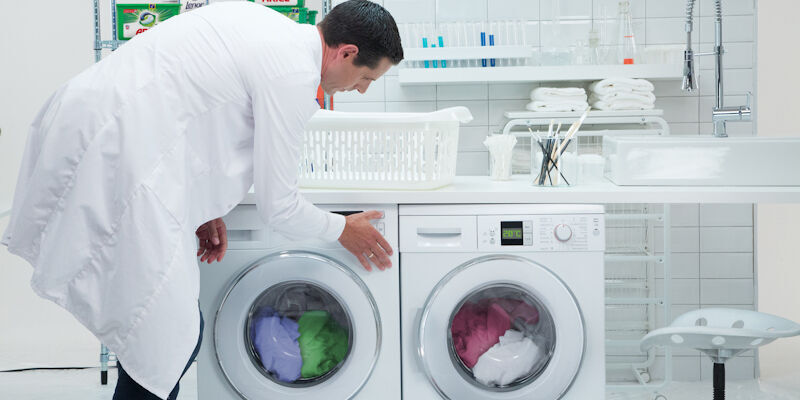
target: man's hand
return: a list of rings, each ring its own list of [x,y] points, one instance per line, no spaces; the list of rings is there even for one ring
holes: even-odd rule
[[[356,256],[364,268],[368,271],[372,270],[370,263],[371,262],[381,270],[383,270],[391,267],[391,261],[389,257],[393,252],[392,248],[379,232],[373,226],[369,221],[382,218],[382,213],[377,211],[368,211],[363,213],[353,214],[346,216],[346,224],[342,234],[339,238],[339,242],[349,251]]]
[[[197,229],[196,234],[199,240],[199,246],[197,256],[202,256],[199,261],[211,263],[214,261],[221,261],[225,254],[227,247],[227,232],[225,224],[221,218],[217,218],[202,225]]]

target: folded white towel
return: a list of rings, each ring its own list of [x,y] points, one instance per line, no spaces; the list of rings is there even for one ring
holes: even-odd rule
[[[589,102],[592,103],[600,101],[609,103],[617,101],[638,101],[644,104],[651,104],[655,102],[656,98],[652,92],[612,92],[604,95],[599,95],[593,92],[589,97]]]
[[[589,104],[585,101],[581,102],[554,102],[534,101],[527,104],[526,109],[531,111],[544,112],[560,112],[583,111],[587,110],[589,108]]]
[[[591,103],[592,108],[599,110],[609,111],[624,110],[649,110],[654,108],[654,103],[645,103],[640,101],[630,100],[616,100],[618,101],[609,102],[599,101]]]
[[[599,95],[604,95],[613,92],[651,92],[654,90],[654,86],[648,81],[643,79],[623,78],[610,78],[595,82],[589,85],[589,90]]]
[[[582,88],[560,88],[540,87],[533,90],[530,95],[532,101],[538,101],[581,102],[585,102],[587,99],[586,91]]]

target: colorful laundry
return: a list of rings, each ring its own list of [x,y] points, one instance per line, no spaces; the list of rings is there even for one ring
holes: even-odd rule
[[[525,324],[534,325],[539,322],[539,312],[535,307],[522,300],[502,298],[490,298],[479,301],[479,304],[486,306],[492,303],[499,304],[510,316],[513,322],[519,319]]]
[[[451,333],[455,350],[457,354],[468,368],[472,368],[477,363],[478,358],[498,342],[500,337],[509,329],[515,320],[530,325],[538,323],[539,319],[539,312],[535,307],[521,300],[502,298],[486,298],[475,303],[469,302],[464,304],[454,317],[451,327]]]
[[[472,368],[480,356],[497,343],[499,339],[511,325],[511,319],[508,313],[498,304],[493,303],[486,306],[474,303],[465,303],[453,318],[451,329],[453,344],[457,354],[468,368]]]
[[[540,358],[540,349],[529,337],[525,337],[523,333],[515,330],[507,330],[503,336],[499,338],[499,342],[490,348],[487,352],[480,356],[472,371],[476,380],[481,383],[488,386],[506,386],[529,374],[536,363]]]
[[[321,310],[325,309],[325,301],[320,295],[320,291],[310,286],[304,285],[294,285],[282,290],[272,303],[275,309],[280,312],[282,316],[289,317],[298,320],[308,310]]]
[[[300,334],[298,330],[298,323],[288,317],[282,317],[268,306],[258,311],[251,326],[251,338],[264,368],[275,375],[278,380],[285,382],[293,382],[300,378],[303,361],[298,341]]]
[[[301,376],[305,378],[314,378],[325,374],[338,365],[345,358],[348,348],[348,333],[325,311],[309,311],[304,313],[298,322],[300,336],[298,340],[303,361]]]

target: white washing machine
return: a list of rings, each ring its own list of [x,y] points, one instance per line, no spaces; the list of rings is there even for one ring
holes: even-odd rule
[[[222,263],[201,264],[201,307],[206,322],[202,347],[198,357],[198,394],[200,400],[259,399],[400,399],[399,270],[397,258],[397,206],[320,206],[326,210],[345,214],[374,209],[382,211],[385,218],[372,222],[395,250],[392,269],[366,272],[355,257],[337,243],[327,243],[315,240],[291,241],[265,228],[258,215],[255,205],[239,205],[224,218],[228,229],[229,247]]]
[[[447,399],[459,400],[482,399],[570,400],[603,399],[605,387],[604,350],[604,222],[602,205],[400,205],[400,221],[402,342],[403,346],[403,397],[410,400]]]

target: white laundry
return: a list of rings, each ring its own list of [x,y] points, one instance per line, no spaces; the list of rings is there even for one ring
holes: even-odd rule
[[[200,224],[228,213],[254,185],[257,208],[266,225],[290,235],[336,240],[344,228],[344,217],[319,210],[300,195],[296,185],[303,127],[319,107],[314,100],[320,80],[322,53],[321,39],[315,26],[298,24],[269,8],[249,2],[219,2],[177,16],[136,37],[109,56],[64,84],[48,99],[31,126],[17,183],[9,225],[0,242],[34,266],[31,286],[37,294],[65,308],[116,354],[134,380],[162,399],[174,388],[197,342],[199,325],[198,301],[199,285],[195,231]]]
[[[526,104],[526,109],[530,111],[543,112],[563,112],[584,111],[589,108],[589,104],[585,101],[579,102],[554,102],[534,101]]]
[[[496,385],[505,386],[528,374],[540,357],[541,350],[532,340],[521,332],[514,330],[507,330],[503,336],[499,338],[499,342],[493,346],[480,357],[472,370],[474,376],[477,381],[488,386]]]
[[[615,92],[651,92],[655,89],[652,83],[644,79],[624,78],[609,78],[594,82],[589,87],[589,91],[599,95],[603,95]]]
[[[589,96],[589,103],[601,102],[611,103],[617,101],[632,101],[639,102],[643,104],[654,104],[656,97],[652,92],[614,92],[603,95],[600,95],[593,93]]]
[[[553,102],[560,102],[575,103],[586,102],[587,98],[586,91],[582,88],[562,88],[540,87],[533,90],[530,97],[532,101]]]
[[[618,100],[610,102],[598,101],[591,103],[592,108],[599,110],[606,111],[636,110],[649,110],[654,109],[654,104],[635,100]]]

